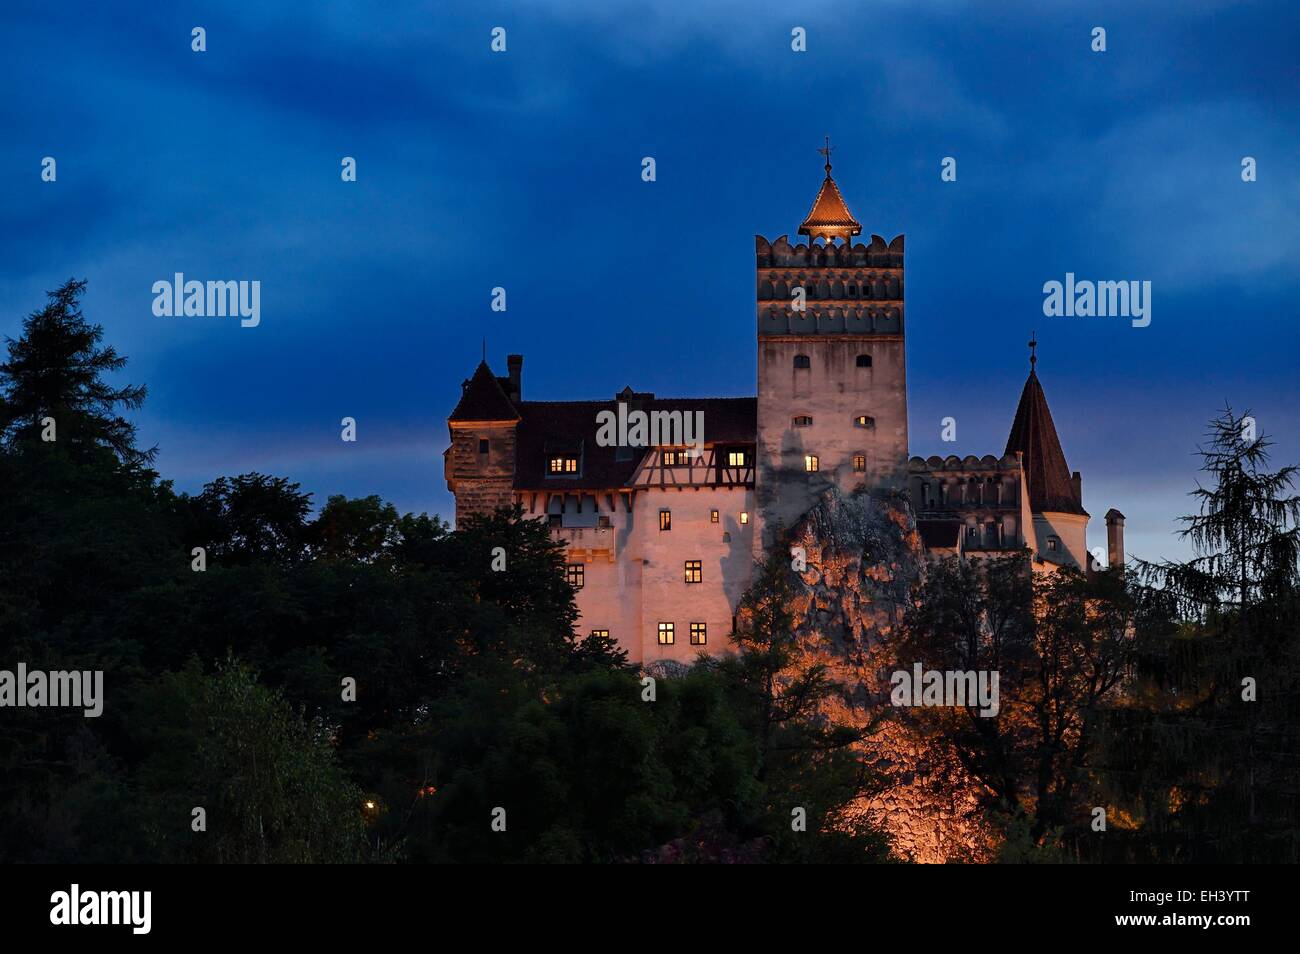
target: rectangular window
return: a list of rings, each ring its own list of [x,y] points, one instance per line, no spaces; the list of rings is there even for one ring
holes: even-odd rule
[[[719,523],[719,511],[715,509],[710,511],[710,523]]]
[[[661,458],[663,466],[676,466],[679,462],[679,452],[671,450],[666,450],[661,453]]]
[[[684,562],[685,574],[685,582],[689,584],[702,582],[702,560],[688,560]]]
[[[581,589],[585,581],[585,569],[584,564],[569,564],[567,568],[567,579],[570,585],[577,589]]]
[[[1059,551],[1060,545],[1059,539],[1056,537],[1049,537],[1047,542],[1049,551]]]
[[[478,444],[479,454],[487,454],[489,451],[489,441],[485,438],[480,438]]]
[[[817,456],[813,455],[805,455],[805,470],[808,472],[815,472],[819,470],[819,460]]]
[[[744,451],[730,451],[728,454],[728,467],[741,467],[746,466],[746,455]]]
[[[874,419],[868,416],[862,415],[854,417],[854,426],[861,428],[874,428]]]
[[[690,641],[691,645],[707,645],[707,640],[706,623],[702,622],[692,622],[690,625]]]
[[[813,418],[810,416],[797,416],[793,418],[792,424],[794,428],[809,427],[813,425]]]
[[[596,629],[591,631],[591,636],[594,637],[609,638],[609,629]]]
[[[667,531],[671,530],[671,511],[666,509],[659,512],[659,527],[660,531]]]
[[[743,526],[749,522],[749,516],[748,512],[741,512],[740,517],[740,522]]]
[[[671,645],[675,643],[675,624],[672,622],[658,622],[658,641],[660,645]]]
[[[548,473],[552,475],[575,474],[578,472],[578,459],[576,455],[558,455],[549,457],[548,464]]]
[[[853,470],[860,473],[866,471],[866,459],[864,455],[855,455],[853,458]]]

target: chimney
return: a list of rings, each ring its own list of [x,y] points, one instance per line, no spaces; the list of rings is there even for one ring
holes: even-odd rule
[[[1124,515],[1112,507],[1105,515],[1108,545],[1108,568],[1123,570],[1125,559],[1124,536]]]
[[[509,388],[508,398],[516,404],[522,400],[521,379],[523,356],[519,354],[512,354],[507,357]]]
[[[1072,487],[1076,500],[1082,505],[1081,474],[1078,470],[1072,473]]]

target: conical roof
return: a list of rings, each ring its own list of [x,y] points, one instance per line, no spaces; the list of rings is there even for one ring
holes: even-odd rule
[[[1029,491],[1031,510],[1036,513],[1047,512],[1086,514],[1078,497],[1052,418],[1043,389],[1033,368],[1025,383],[1004,454],[1021,453]]]

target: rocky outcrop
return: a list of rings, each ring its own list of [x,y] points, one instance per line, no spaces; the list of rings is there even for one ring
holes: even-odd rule
[[[806,565],[792,610],[805,663],[826,663],[845,690],[826,715],[859,726],[876,726],[862,746],[864,760],[884,777],[884,789],[854,808],[889,832],[898,856],[924,863],[988,859],[994,847],[977,802],[978,784],[936,744],[920,735],[889,703],[889,674],[903,665],[891,648],[908,601],[925,570],[925,557],[907,497],[890,493],[843,496],[834,488],[791,530],[791,546],[804,549]]]

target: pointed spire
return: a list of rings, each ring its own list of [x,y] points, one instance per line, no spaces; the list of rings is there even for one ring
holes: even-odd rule
[[[1031,511],[1037,513],[1048,512],[1086,514],[1078,495],[1056,431],[1044,392],[1035,370],[1037,341],[1031,343],[1031,370],[1022,392],[1004,454],[1021,453],[1029,492]]]
[[[471,378],[466,384],[460,400],[450,416],[450,421],[512,421],[520,418],[520,414],[503,389],[498,378],[493,375],[486,361],[482,361]]]
[[[853,236],[861,234],[862,228],[850,212],[836,184],[832,178],[830,157],[833,150],[826,136],[825,146],[817,151],[825,156],[825,178],[807,217],[798,229],[798,234],[809,236],[810,242],[823,237],[829,242],[838,237],[848,244]]]

